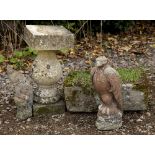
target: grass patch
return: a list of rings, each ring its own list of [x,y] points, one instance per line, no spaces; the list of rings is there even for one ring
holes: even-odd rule
[[[73,71],[71,72],[70,72],[68,76],[66,78],[64,82],[64,85],[69,87],[70,86],[79,86],[85,89],[90,89],[92,87],[91,76],[89,72],[90,71]]]
[[[14,51],[13,57],[14,56],[16,58],[22,58],[31,57],[35,57],[37,54],[38,53],[34,50],[30,48],[26,48],[25,50],[21,51]]]
[[[28,63],[26,62],[33,61],[36,56],[37,56],[37,52],[34,50],[30,48],[26,48],[26,49],[19,51],[17,51],[17,50],[13,52],[13,54],[11,58],[9,58],[9,63],[13,64],[14,68],[17,69],[22,69],[26,68],[26,67]]]
[[[123,83],[130,82],[130,83],[134,83],[139,80],[140,80],[140,79],[142,76],[144,72],[145,71],[141,68],[118,68],[117,70],[121,78]]]
[[[70,86],[79,86],[83,88],[91,88],[92,86],[92,81],[91,76],[89,71],[71,71],[67,77],[66,78],[64,82],[64,85],[69,87]],[[118,68],[117,70],[121,78],[123,83],[128,83],[126,82],[134,83],[139,80],[140,80],[144,72],[145,71],[141,68],[130,68],[132,69],[126,68]]]
[[[30,66],[37,55],[37,52],[34,50],[30,48],[26,48],[22,50],[16,50],[9,54],[9,58],[6,53],[2,54],[4,55],[0,54],[0,66],[3,66],[4,66],[4,62],[5,64],[5,66],[6,66],[6,63],[9,64],[13,65],[13,68],[18,70],[21,69],[25,69],[29,67],[30,67]],[[6,70],[6,67],[2,67],[4,68],[3,69],[3,71]]]

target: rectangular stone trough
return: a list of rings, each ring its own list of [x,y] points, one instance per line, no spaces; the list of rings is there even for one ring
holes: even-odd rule
[[[81,87],[65,87],[64,90],[66,105],[68,111],[73,112],[96,112],[101,101],[100,100],[98,96],[93,91],[93,94],[86,94]],[[144,94],[142,91],[134,90],[130,84],[126,84],[128,85],[122,85],[123,110],[126,111],[134,111],[145,110],[147,109],[147,105],[145,102]]]
[[[66,104],[67,110],[71,112],[93,112],[97,111],[97,105],[95,99],[93,95],[88,93],[85,93],[81,87],[65,87],[64,91]]]

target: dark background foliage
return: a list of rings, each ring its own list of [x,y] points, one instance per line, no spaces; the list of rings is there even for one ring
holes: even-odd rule
[[[85,37],[95,37],[97,33],[106,33],[117,34],[128,31],[134,29],[134,25],[138,23],[148,22],[149,23],[154,24],[155,22],[153,21],[142,21],[116,20],[112,21],[112,20],[66,20],[34,20],[20,21],[14,20],[16,21],[0,21],[0,50],[8,51],[10,50],[19,49],[26,46],[23,39],[23,33],[25,24],[30,25],[62,25],[69,30],[75,34],[77,40],[78,40]]]

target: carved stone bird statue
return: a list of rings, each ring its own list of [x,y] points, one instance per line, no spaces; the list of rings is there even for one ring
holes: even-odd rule
[[[101,56],[96,59],[96,67],[92,68],[91,72],[92,76],[92,79],[94,87],[100,98],[102,102],[102,105],[100,105],[99,109],[101,109],[101,113],[107,115],[113,114],[118,112],[122,110],[122,105],[121,86],[121,81],[118,72],[109,65],[109,63],[108,59],[104,56]]]

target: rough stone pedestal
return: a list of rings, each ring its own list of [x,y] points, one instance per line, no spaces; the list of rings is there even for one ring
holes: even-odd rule
[[[19,71],[17,71],[12,68],[12,66],[8,65],[7,68],[7,73],[9,78],[11,82],[14,87],[14,96],[13,98],[17,109],[16,114],[16,118],[18,118],[20,120],[24,120],[32,116],[32,112],[33,98],[33,90],[32,81],[30,77],[23,74]]]
[[[21,120],[24,120],[30,117],[32,117],[32,105],[30,104],[31,105],[26,104],[23,106],[18,106],[17,109],[16,117]]]
[[[95,124],[98,130],[112,130],[120,128],[122,125],[122,111],[121,111],[117,109],[116,111],[114,110],[116,112],[110,112],[112,108],[115,109],[116,109],[115,105],[113,104],[109,107],[107,107],[102,104],[103,105],[99,105],[98,108],[98,112],[97,117],[96,124]]]
[[[38,87],[34,90],[34,102],[33,109],[34,115],[42,113],[49,113],[53,114],[65,112],[65,108],[64,104],[60,101],[60,95],[56,86],[56,84],[60,79],[62,76],[62,69],[60,64],[56,57],[56,53],[59,51],[68,49],[73,47],[74,39],[74,35],[69,31],[62,26],[55,26],[35,25],[27,25],[25,29],[25,39],[28,45],[32,48],[38,51],[38,55],[33,63],[33,72],[32,76],[33,80],[37,83]]]
[[[120,128],[122,125],[122,112],[119,113],[107,116],[98,116],[96,122],[96,124],[95,124],[98,130],[112,130]]]

